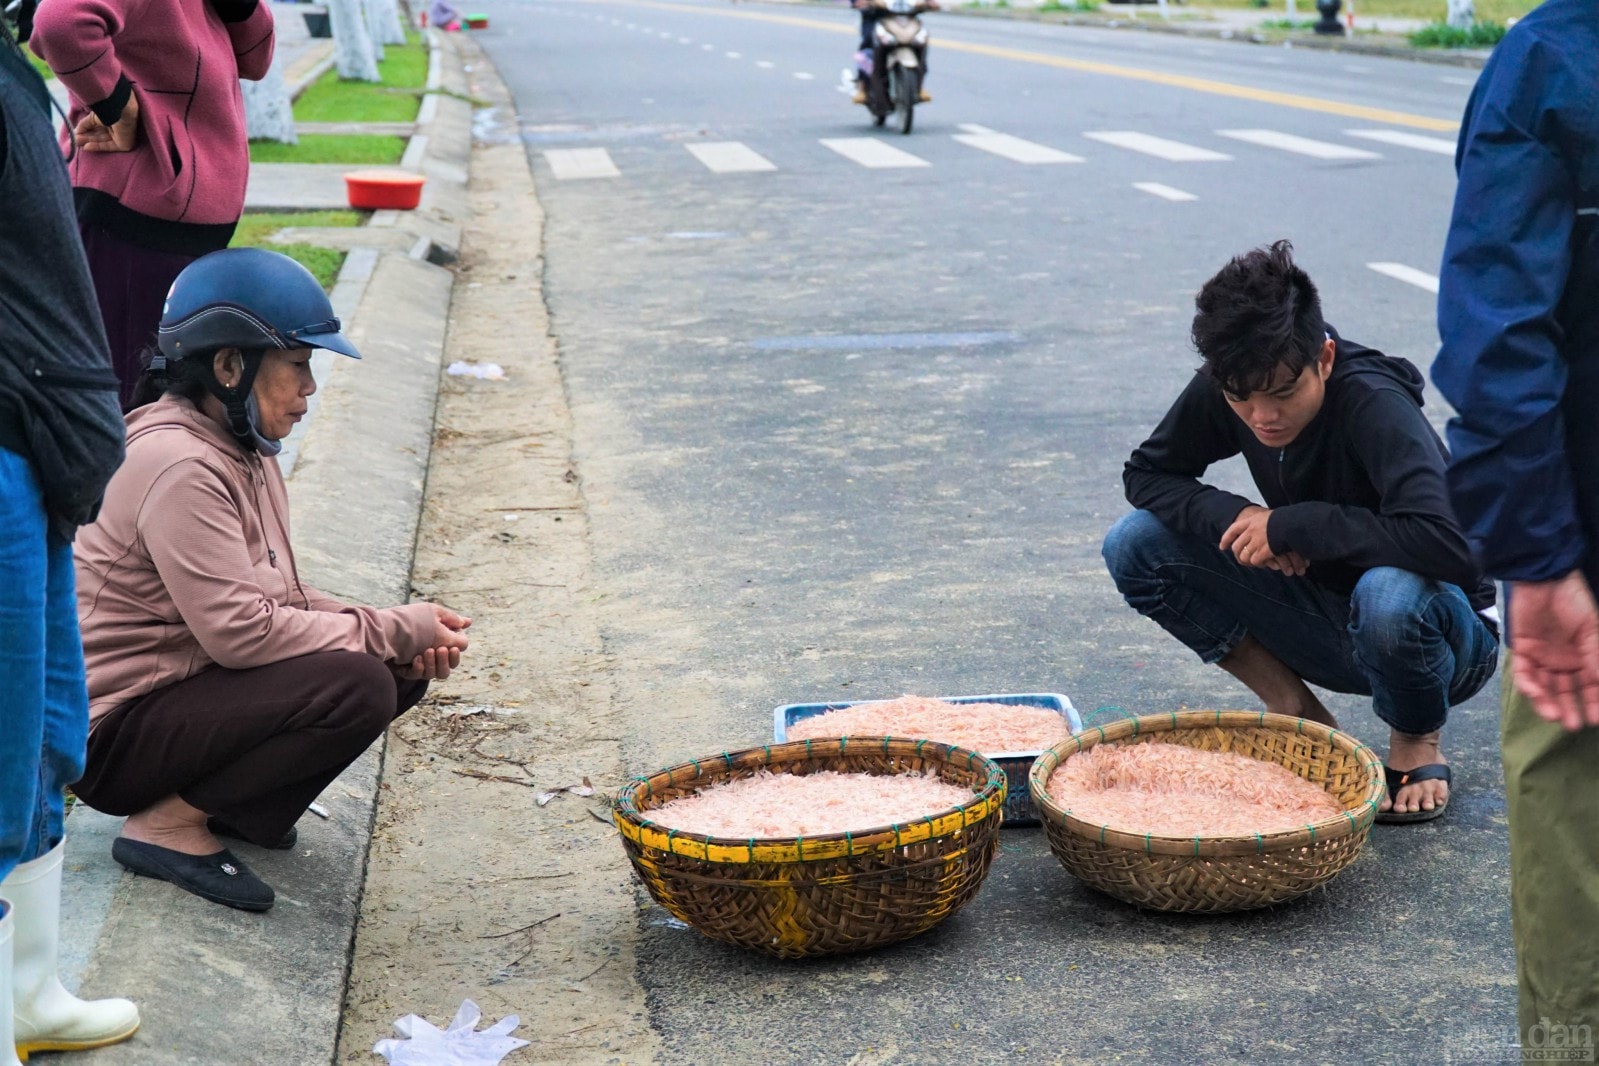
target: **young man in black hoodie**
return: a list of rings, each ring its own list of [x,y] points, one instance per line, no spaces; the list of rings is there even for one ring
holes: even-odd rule
[[[1386,797],[1379,821],[1423,821],[1440,815],[1447,801],[1451,773],[1438,748],[1448,709],[1476,694],[1496,669],[1498,645],[1493,586],[1483,579],[1448,504],[1444,446],[1421,411],[1423,378],[1412,364],[1343,339],[1323,321],[1317,291],[1285,241],[1235,258],[1200,289],[1192,337],[1204,363],[1151,436],[1132,454],[1123,471],[1127,498],[1137,510],[1118,521],[1103,542],[1107,566],[1129,604],[1250,688],[1271,712],[1337,724],[1306,682],[1334,691],[1372,696],[1375,713],[1391,727]],[[1242,454],[1264,505],[1199,481],[1211,464]]]

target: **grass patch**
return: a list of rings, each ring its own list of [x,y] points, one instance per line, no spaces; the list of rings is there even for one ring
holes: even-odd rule
[[[1094,12],[1100,10],[1100,4],[1095,0],[1074,0],[1068,3],[1064,3],[1059,0],[1046,0],[1038,6],[1037,10],[1043,12]]]
[[[1356,0],[1356,26],[1364,19],[1386,17],[1419,19],[1431,22],[1439,18],[1445,5],[1442,0]],[[1537,6],[1540,0],[1474,0],[1476,17],[1486,23],[1508,24],[1510,20],[1524,16]],[[1286,15],[1286,0],[1272,0],[1266,5],[1253,0],[1192,0],[1192,7],[1232,8],[1236,9],[1269,8]],[[1296,0],[1296,17],[1314,14],[1314,0]],[[1348,12],[1349,5],[1346,1],[1341,15]]]
[[[386,135],[300,134],[298,144],[292,145],[266,141],[250,143],[250,159],[252,163],[313,163],[363,165],[393,165],[400,161],[407,145],[404,137]]]
[[[428,50],[419,38],[412,37],[406,45],[387,46],[385,59],[378,64],[382,83],[340,80],[336,70],[330,70],[304,92],[293,106],[295,120],[305,122],[406,122],[414,120],[420,107],[420,90],[426,85]]]
[[[1451,27],[1443,23],[1431,24],[1409,35],[1409,42],[1417,48],[1481,48],[1495,46],[1504,36],[1507,30],[1503,25],[1489,22],[1478,22],[1468,28]]]
[[[345,251],[306,244],[275,244],[269,238],[285,227],[326,227],[359,225],[363,220],[363,213],[355,211],[314,211],[278,213],[246,213],[241,218],[229,247],[262,247],[288,255],[304,265],[317,279],[324,289],[331,289],[346,255]]]
[[[1295,19],[1281,18],[1279,19],[1268,19],[1260,23],[1260,28],[1265,29],[1292,31],[1312,31],[1320,20],[1312,19]]]
[[[53,72],[47,64],[25,47],[23,50],[34,69],[47,81],[53,80],[55,76]]]

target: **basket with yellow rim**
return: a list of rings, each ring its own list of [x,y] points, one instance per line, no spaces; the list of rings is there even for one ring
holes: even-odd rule
[[[1219,913],[1263,907],[1293,899],[1327,882],[1355,859],[1368,836],[1385,788],[1381,762],[1373,751],[1344,732],[1298,718],[1247,711],[1186,711],[1133,718],[1091,728],[1043,752],[1029,777],[1030,793],[1041,814],[1051,849],[1067,870],[1091,887],[1138,906],[1162,911]],[[1048,780],[1065,760],[1098,745],[1124,746],[1150,743],[1179,744],[1201,750],[1236,753],[1280,765],[1329,791],[1345,809],[1339,815],[1292,830],[1236,836],[1175,837],[1126,832],[1077,817],[1048,796]]]
[[[785,958],[854,952],[896,942],[927,931],[969,902],[983,883],[996,851],[1007,780],[999,765],[972,751],[926,740],[850,737],[776,744],[684,763],[632,781],[621,793],[613,815],[630,860],[652,897],[674,916],[710,938]],[[650,821],[651,810],[715,784],[764,772],[801,774],[825,771],[877,774],[925,773],[973,790],[970,800],[911,822],[841,833],[781,839],[732,839],[685,833]]]

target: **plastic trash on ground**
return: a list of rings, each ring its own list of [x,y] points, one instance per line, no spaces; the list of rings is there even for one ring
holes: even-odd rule
[[[489,380],[504,380],[507,376],[502,367],[494,363],[479,364],[463,361],[455,361],[448,366],[446,371],[449,376],[461,376]]]
[[[528,1045],[529,1041],[509,1036],[519,1023],[518,1015],[509,1015],[482,1031],[474,1029],[481,1018],[480,1008],[473,1000],[465,999],[447,1029],[441,1030],[416,1014],[406,1015],[395,1022],[395,1029],[400,1037],[380,1039],[373,1048],[374,1053],[383,1056],[391,1066],[496,1066],[511,1052]]]

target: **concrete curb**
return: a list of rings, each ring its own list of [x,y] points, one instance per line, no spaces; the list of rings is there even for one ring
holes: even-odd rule
[[[278,903],[271,912],[257,916],[218,907],[166,885],[123,876],[108,852],[120,821],[79,807],[69,820],[69,892],[64,900],[65,966],[87,995],[129,995],[140,1004],[144,1026],[132,1042],[79,1055],[85,1061],[163,1066],[236,1063],[323,1066],[335,1057],[352,944],[364,882],[383,748],[381,740],[322,794],[331,819],[303,818],[299,847],[287,854],[240,846],[238,853],[278,890]],[[435,249],[431,238],[418,237],[408,253],[360,248],[349,255],[332,297],[364,359],[325,361],[319,403],[297,448],[290,485],[298,564],[310,582],[341,598],[383,605],[408,602],[412,559],[424,492],[453,275],[421,257]],[[466,208],[464,153],[470,154],[471,107],[462,100],[459,108],[435,107],[419,167],[429,174],[433,205],[424,227],[445,237]],[[450,44],[432,40],[443,83],[460,70]]]

